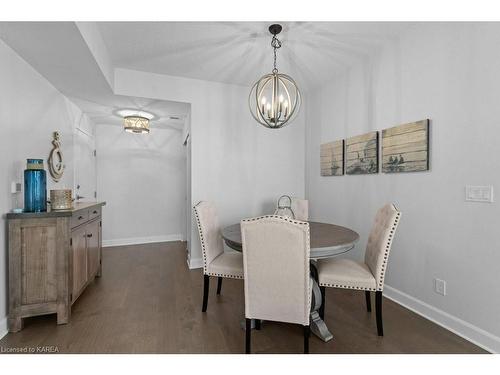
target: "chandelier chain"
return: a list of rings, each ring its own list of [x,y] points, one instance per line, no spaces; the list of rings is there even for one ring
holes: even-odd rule
[[[277,66],[277,49],[279,49],[280,48],[282,44],[280,40],[274,34],[271,42],[271,46],[273,47],[274,56],[273,69],[272,71],[275,75],[278,71]]]

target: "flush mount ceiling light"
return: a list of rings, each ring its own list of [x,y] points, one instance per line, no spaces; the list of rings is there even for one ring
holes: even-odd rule
[[[124,127],[125,131],[138,134],[139,133],[148,133],[150,132],[149,125],[149,119],[145,117],[137,116],[128,116],[124,117]]]
[[[249,105],[252,115],[257,122],[266,127],[274,129],[280,128],[291,122],[295,118],[299,111],[301,102],[300,92],[295,82],[290,76],[278,72],[276,61],[276,57],[277,51],[282,45],[281,41],[276,37],[282,30],[282,26],[278,24],[274,24],[269,27],[269,32],[273,35],[271,43],[274,54],[274,67],[271,74],[267,74],[261,77],[253,86],[249,95]]]
[[[123,118],[123,122],[124,130],[131,133],[141,134],[142,133],[150,133],[150,127],[149,125],[150,121],[157,119],[157,116],[149,112],[144,111],[140,110],[130,109],[121,109],[114,112],[114,114]]]

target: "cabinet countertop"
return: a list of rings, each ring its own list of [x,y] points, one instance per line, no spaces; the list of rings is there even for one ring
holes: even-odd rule
[[[99,206],[104,206],[107,202],[75,202],[72,209],[66,210],[49,210],[45,212],[32,212],[14,213],[10,212],[6,214],[6,219],[17,219],[40,218],[64,217],[72,216],[75,212],[86,209]]]

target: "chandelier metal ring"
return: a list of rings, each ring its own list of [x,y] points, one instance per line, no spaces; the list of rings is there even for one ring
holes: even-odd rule
[[[301,105],[301,94],[294,80],[288,75],[281,73],[273,73],[262,76],[253,86],[249,95],[249,105],[252,116],[258,122],[264,126],[275,129],[283,127],[294,119],[298,113]],[[272,83],[274,76],[285,92],[284,98],[288,98],[281,103],[291,103],[289,104],[282,104],[282,110],[279,111],[279,103],[277,108],[277,116],[274,116],[272,110],[273,106],[271,103],[263,102],[263,93],[266,87]],[[294,90],[290,95],[290,89],[285,82],[286,80]],[[267,104],[269,104],[270,111],[268,116],[267,109]],[[276,117],[277,121],[273,121]]]
[[[248,98],[250,111],[253,117],[257,122],[266,127],[275,129],[280,128],[291,122],[295,118],[299,111],[301,103],[301,94],[296,83],[290,76],[278,72],[276,61],[277,50],[282,46],[282,43],[276,36],[282,29],[281,25],[270,25],[269,30],[273,36],[271,43],[274,57],[272,73],[264,75],[253,85]]]

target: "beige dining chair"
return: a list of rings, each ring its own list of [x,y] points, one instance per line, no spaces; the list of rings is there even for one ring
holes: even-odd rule
[[[307,221],[309,220],[308,209],[308,200],[303,199],[294,197],[292,197],[292,202],[291,207],[294,213],[295,217],[296,220]]]
[[[302,325],[304,338],[304,354],[309,352],[311,293],[312,286],[309,259],[310,252],[309,223],[293,220],[282,216],[270,215],[242,220],[241,225],[243,251],[246,331],[246,353],[251,353],[251,320],[277,321]]]
[[[361,290],[365,291],[367,311],[371,313],[371,300],[370,293],[374,290],[376,299],[375,299],[377,331],[379,336],[383,336],[382,307],[382,296],[384,284],[384,279],[387,268],[388,259],[393,239],[400,220],[401,214],[393,204],[387,204],[378,210],[368,239],[365,255],[364,262],[356,261],[348,259],[324,259],[318,261],[318,274],[323,303],[319,313],[322,318],[324,318],[325,299],[325,287],[339,288]]]
[[[203,259],[203,265],[204,281],[202,311],[206,312],[208,303],[209,283],[211,276],[218,278],[217,291],[217,295],[221,294],[222,279],[225,278],[243,279],[243,263],[242,254],[237,252],[224,252],[223,242],[215,206],[212,202],[200,201],[194,208],[194,213],[196,218],[201,246]]]

